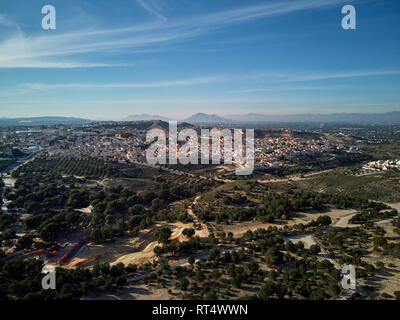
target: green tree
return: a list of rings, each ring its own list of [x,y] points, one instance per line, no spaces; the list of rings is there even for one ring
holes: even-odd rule
[[[312,245],[311,245],[309,250],[311,254],[316,255],[321,252],[321,249],[319,245],[314,244]]]
[[[125,268],[123,262],[122,264],[121,262],[116,264],[111,267],[110,272],[111,276],[116,277],[123,275],[124,275]]]
[[[116,280],[116,285],[119,286],[124,286],[122,285],[126,284],[126,282],[127,280],[125,275],[121,275],[117,277]]]
[[[28,249],[32,247],[33,241],[34,236],[29,234],[25,234],[17,240],[16,246],[17,250]]]
[[[56,222],[48,222],[50,223],[46,223],[39,228],[39,235],[41,239],[48,242],[52,242],[59,238],[61,235],[65,234],[66,230],[61,227],[63,226]]]
[[[283,260],[283,253],[279,251],[276,247],[272,247],[268,248],[265,255],[265,259],[268,265],[271,266],[276,266],[281,264]]]
[[[195,234],[195,230],[192,228],[185,228],[184,230],[183,228],[182,234],[188,237],[189,238],[190,238]]]
[[[158,242],[161,243],[166,244],[170,242],[171,232],[171,230],[167,227],[162,227],[157,229],[156,228],[155,235],[156,237]]]
[[[104,238],[102,233],[100,229],[96,228],[95,228],[91,230],[89,238],[90,238],[90,240],[96,243],[100,243],[104,242]]]

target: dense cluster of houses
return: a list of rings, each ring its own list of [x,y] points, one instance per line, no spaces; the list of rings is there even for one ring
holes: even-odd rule
[[[63,125],[54,127],[42,127],[38,129],[33,128],[22,131],[6,130],[1,132],[0,137],[1,147],[0,153],[3,157],[12,156],[12,149],[16,148],[26,153],[41,150],[41,155],[49,157],[73,157],[78,158],[91,157],[100,159],[138,161],[145,159],[148,145],[146,141],[146,130],[136,128],[132,126],[127,126],[122,123],[88,123],[80,125]],[[286,166],[282,159],[299,155],[309,155],[326,152],[339,148],[324,138],[316,139],[306,139],[288,136],[289,137],[267,137],[254,139],[255,151],[255,166],[260,167],[273,167]],[[224,162],[223,141],[222,138],[220,142],[221,151],[218,155],[222,163]],[[210,159],[215,158],[211,138],[209,143]],[[168,144],[165,151],[168,152]]]
[[[400,170],[400,160],[380,160],[376,161],[370,162],[362,167],[364,170],[377,171],[393,171]]]

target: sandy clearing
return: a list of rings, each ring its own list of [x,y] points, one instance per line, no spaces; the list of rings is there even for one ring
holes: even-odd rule
[[[284,241],[290,241],[294,243],[295,244],[299,242],[303,242],[305,247],[306,248],[310,248],[310,246],[316,244],[315,240],[313,238],[313,234],[311,233],[307,234],[305,234],[292,236],[284,237]]]
[[[107,262],[111,264],[121,257],[130,254],[137,252],[143,248],[145,248],[150,242],[154,240],[151,234],[152,229],[146,229],[141,232],[138,237],[131,237],[127,236],[121,237],[116,238],[114,241],[101,244],[88,243],[88,244],[77,257],[79,260],[87,258],[90,259],[81,266],[88,267],[93,266],[96,261],[100,263]]]
[[[90,214],[92,212],[93,208],[93,206],[91,205],[87,206],[89,207],[79,209],[75,209],[75,211],[79,211],[78,212]]]
[[[299,181],[306,180],[318,175],[332,171],[332,169],[327,169],[329,170],[324,170],[322,171],[309,173],[302,176],[300,175],[299,177],[299,175],[286,178],[277,179],[257,180],[257,182],[261,184],[274,183],[284,182],[295,181]]]
[[[187,208],[187,214],[191,216],[196,224],[200,224],[201,226],[201,230],[195,230],[195,236],[199,236],[201,238],[208,238],[208,237],[210,233],[206,224],[200,222],[198,218],[194,213],[192,209],[192,206],[196,205],[200,197],[201,196],[196,196],[192,204],[192,205]]]
[[[129,265],[130,263],[135,264],[141,264],[149,262],[152,262],[156,257],[153,250],[158,244],[157,240],[153,242],[149,243],[143,251],[131,253],[126,255],[120,256],[118,259],[111,263],[111,265],[113,265],[121,262],[125,265]]]
[[[387,205],[394,209],[398,210],[400,213],[400,202],[395,202],[397,203],[386,203]]]
[[[313,245],[317,245],[317,242],[314,240],[313,233],[310,233],[306,234],[298,235],[294,236],[284,237],[284,241],[290,241],[294,243],[302,242],[304,243],[304,247],[308,249]],[[320,258],[330,261],[337,269],[340,269],[340,267],[336,260],[331,257],[328,253],[321,248],[321,250],[319,254],[318,254]]]
[[[349,215],[348,215],[341,218],[333,225],[336,227],[342,227],[359,226],[357,225],[350,225],[349,222],[350,219],[358,213],[354,213]]]
[[[177,297],[175,297],[168,293],[168,289],[158,286],[142,284],[137,284],[131,285],[124,286],[123,290],[119,292],[112,294],[106,294],[98,296],[93,296],[85,297],[81,300],[172,300]]]
[[[265,229],[272,227],[283,228],[286,224],[286,226],[290,226],[296,224],[306,224],[316,219],[321,216],[328,215],[332,220],[332,224],[334,225],[339,222],[343,225],[347,219],[350,219],[350,216],[356,214],[356,210],[350,209],[341,209],[331,208],[322,212],[320,211],[312,210],[304,212],[299,212],[295,213],[292,219],[283,221],[281,220],[271,223],[263,223],[256,221],[252,221],[246,222],[236,223],[229,225],[220,225],[218,226],[222,231],[227,232],[232,232],[235,236],[239,236],[243,234],[249,230],[254,231],[260,228]]]
[[[154,247],[158,244],[153,235],[155,229],[162,226],[169,226],[172,230],[172,237],[181,235],[183,229],[193,227],[193,223],[186,223],[178,222],[172,223],[164,222],[160,222],[147,229],[141,231],[137,237],[131,237],[127,236],[115,238],[112,242],[107,242],[103,244],[98,244],[90,243],[77,257],[77,259],[83,259],[88,258],[90,259],[81,266],[90,267],[97,261],[101,263],[106,262],[110,263],[112,265],[121,262],[127,265],[131,263],[134,264],[141,264],[153,261],[156,257],[153,251]]]
[[[131,263],[134,264],[142,264],[148,262],[152,262],[157,257],[154,252],[154,248],[160,244],[156,241],[152,241],[146,246],[144,250],[124,255],[118,258],[118,259],[111,263],[111,265],[121,262],[127,265]],[[188,228],[192,226],[192,224],[186,224],[178,222],[179,223],[173,224],[176,227],[174,228],[171,237],[175,237],[181,235],[184,228]]]

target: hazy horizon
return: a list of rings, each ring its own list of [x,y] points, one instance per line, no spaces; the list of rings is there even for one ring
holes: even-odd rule
[[[131,114],[120,117],[110,117],[106,118],[96,117],[83,117],[76,116],[54,115],[50,114],[38,116],[26,117],[10,117],[0,116],[0,119],[10,119],[8,120],[23,118],[50,118],[54,117],[67,118],[80,118],[93,121],[131,121],[127,118],[134,117],[147,116],[152,117],[156,117],[160,116],[160,119],[150,119],[153,120],[164,120],[161,118],[167,118],[173,121],[173,120],[182,121],[199,114],[203,114],[213,116],[217,116],[223,118],[227,120],[236,120],[235,117],[239,116],[258,115],[262,116],[281,117],[288,117],[308,115],[314,116],[318,116],[343,115],[341,114],[348,115],[354,114],[367,115],[372,115],[392,113],[396,112],[400,112],[396,110],[384,112],[347,112],[325,113],[306,113],[308,112],[300,113],[286,114],[274,113],[255,113],[251,112],[243,113],[236,113],[224,114],[211,113],[195,112],[186,117],[182,117],[178,118],[160,114],[151,114],[145,113]]]

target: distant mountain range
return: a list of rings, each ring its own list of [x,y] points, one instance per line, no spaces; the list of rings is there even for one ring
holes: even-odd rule
[[[345,113],[323,114],[306,114],[284,115],[270,115],[250,113],[243,115],[233,115],[227,116],[225,117],[235,122],[308,122],[331,123],[350,123],[359,124],[382,123],[400,124],[400,112],[396,111],[391,112],[370,114],[360,113]]]
[[[393,112],[369,114],[361,113],[345,113],[323,114],[304,114],[282,115],[271,115],[251,113],[241,115],[235,114],[222,117],[215,114],[197,113],[184,120],[180,121],[180,123],[184,122],[192,124],[217,124],[240,123],[287,123],[291,122],[302,123],[337,123],[360,124],[400,124],[400,111],[393,111]],[[94,121],[88,119],[69,117],[42,117],[10,118],[0,117],[0,127],[15,126],[34,126],[47,125],[70,124],[77,124]],[[159,120],[167,122],[172,119],[159,115],[139,114],[126,117],[123,121],[155,121]]]
[[[89,122],[92,120],[85,119],[81,118],[67,117],[34,117],[28,118],[0,118],[0,127],[17,126],[35,126],[48,125],[69,124],[73,124]]]
[[[231,122],[231,120],[228,120],[214,114],[197,113],[186,119],[180,121],[180,122],[197,123],[220,123]],[[158,115],[142,114],[134,114],[136,115],[131,115],[121,120],[126,121],[153,121],[158,120],[167,121],[174,120],[176,119],[169,118],[162,116]]]
[[[213,114],[198,113],[184,120],[189,123],[216,123],[249,123],[256,122],[260,123],[265,122],[282,122],[280,123],[291,122],[318,123],[341,123],[364,124],[380,123],[393,124],[400,124],[400,112],[394,111],[395,112],[379,113],[373,114],[351,113],[318,114],[305,114],[283,115],[271,115],[251,113],[240,115],[230,115],[223,117]]]
[[[273,122],[288,123],[292,122],[301,123],[341,123],[364,124],[380,123],[393,124],[400,124],[400,111],[393,111],[393,112],[369,114],[361,113],[344,113],[322,114],[311,114],[273,115],[252,113],[244,114],[233,114],[222,117],[215,114],[197,113],[181,121],[193,124],[215,124],[238,123],[251,123],[255,122],[260,123],[269,123]],[[140,114],[138,115],[131,115],[124,119],[124,121],[141,121],[145,120],[149,121],[158,120],[168,121],[173,119],[158,115]]]
[[[140,114],[136,114],[138,115],[130,115],[122,120],[127,121],[141,121],[158,120],[169,121],[170,119],[166,117],[158,115]]]

